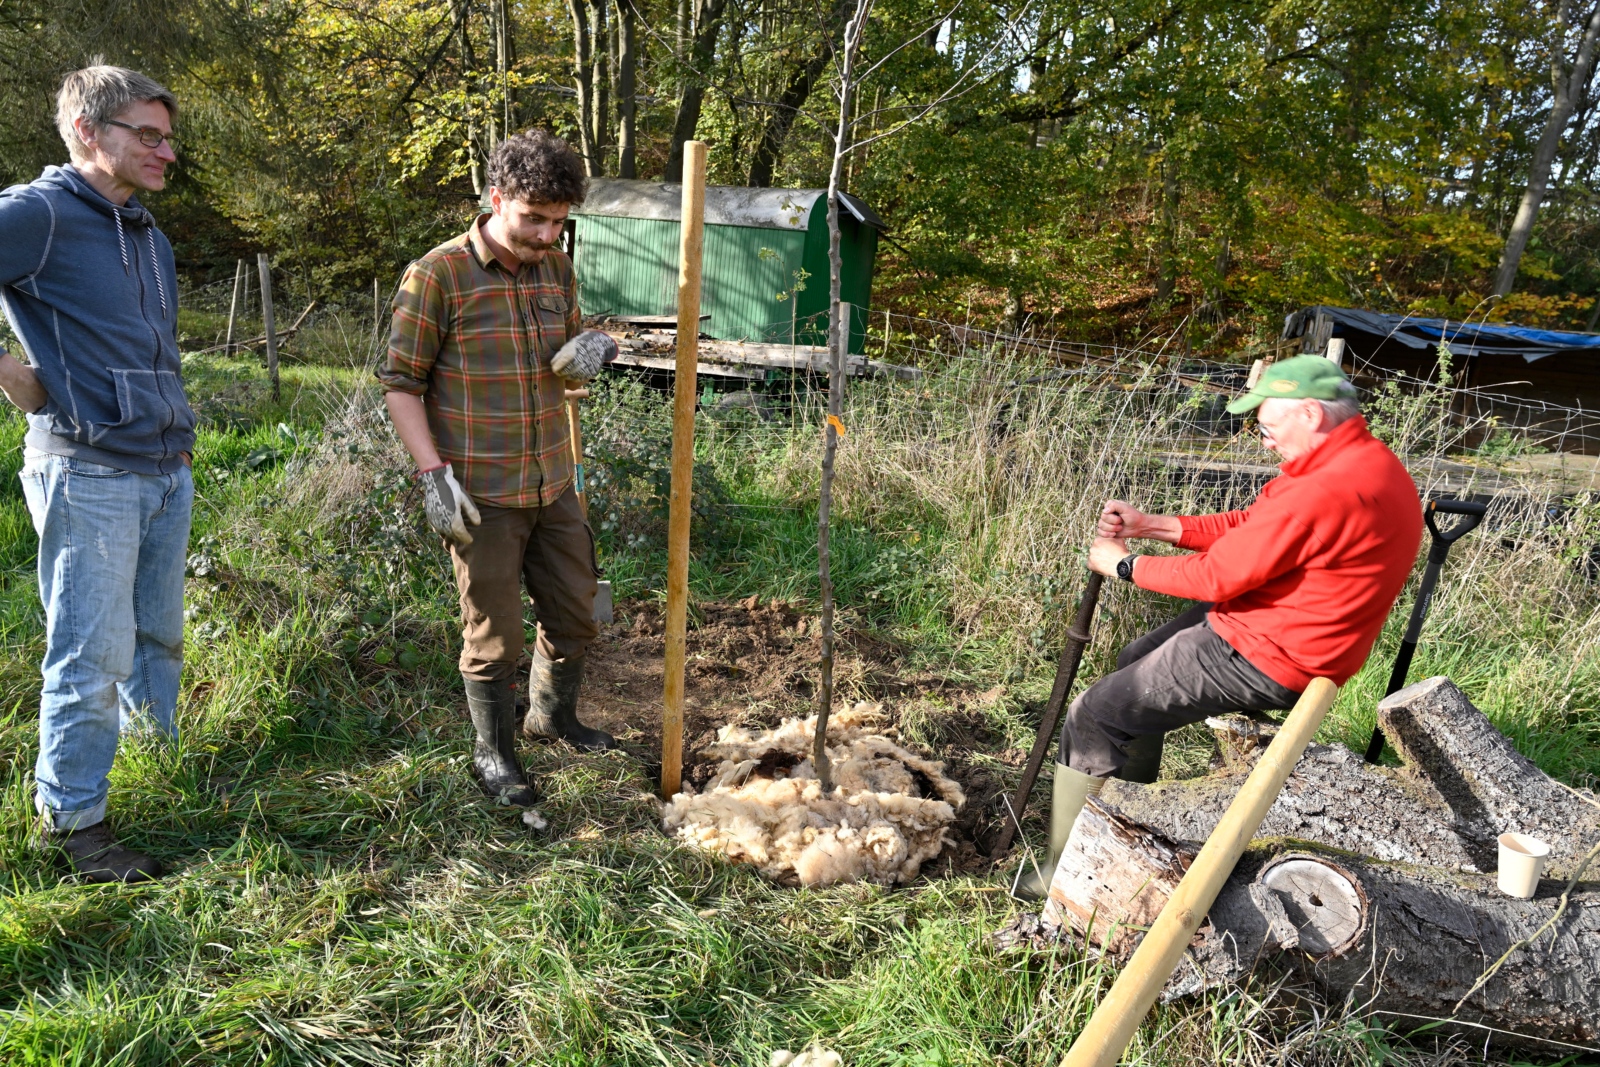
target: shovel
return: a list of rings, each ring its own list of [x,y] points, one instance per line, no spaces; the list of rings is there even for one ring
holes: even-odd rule
[[[575,472],[575,490],[586,518],[587,516],[587,499],[580,420],[580,401],[591,395],[586,388],[566,389],[564,393],[568,406],[569,427]],[[593,614],[594,621],[604,624],[613,622],[613,600],[610,580],[598,579]],[[597,574],[602,572],[596,562]]]
[[[1432,536],[1432,541],[1426,567],[1415,603],[1384,695],[1388,696],[1405,687],[1409,670],[1442,568],[1452,544],[1480,524],[1486,512],[1486,504],[1452,499],[1429,500],[1424,510],[1425,521]],[[1385,740],[1381,728],[1375,728],[1364,757],[1368,764],[1376,763],[1383,751]],[[1447,530],[1441,530],[1435,519],[1439,513],[1460,516]]]
[[[1018,789],[1012,800],[1009,817],[991,854],[995,856],[1003,855],[1011,845],[1018,828],[1018,822],[1025,808],[1049,747],[1057,732],[1057,724],[1067,696],[1072,688],[1084,651],[1090,640],[1090,625],[1104,579],[1099,573],[1091,573],[1061,654],[1052,690]]]

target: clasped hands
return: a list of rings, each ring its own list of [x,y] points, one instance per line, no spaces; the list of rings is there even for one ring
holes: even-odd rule
[[[1107,577],[1115,577],[1118,563],[1131,553],[1126,542],[1134,537],[1176,543],[1181,535],[1181,526],[1176,517],[1146,514],[1123,500],[1107,500],[1098,519],[1096,529],[1097,536],[1090,546],[1088,566],[1091,571]]]

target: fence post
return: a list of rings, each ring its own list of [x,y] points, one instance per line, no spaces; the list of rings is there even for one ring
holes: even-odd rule
[[[258,260],[265,336],[267,355],[267,370],[272,389],[272,400],[277,403],[281,398],[278,361],[277,341],[274,323],[274,309],[271,285],[269,256],[265,253],[258,253]]]
[[[694,418],[697,395],[697,367],[702,265],[706,143],[690,140],[684,144],[680,246],[680,272],[677,307],[676,364],[674,384],[673,439],[669,509],[667,588],[662,741],[662,795],[668,801],[681,789],[686,644],[687,586],[694,452]]]
[[[245,262],[242,258],[237,261],[225,341],[223,349],[224,356],[232,356],[234,349],[234,341],[236,324],[241,298],[241,291],[246,276]]]

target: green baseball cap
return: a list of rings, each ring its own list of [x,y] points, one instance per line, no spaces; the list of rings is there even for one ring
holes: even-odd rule
[[[1337,365],[1322,355],[1302,354],[1273,364],[1266,368],[1253,388],[1229,404],[1226,410],[1233,414],[1243,414],[1254,410],[1266,399],[1294,399],[1307,398],[1330,400],[1353,398],[1357,390]]]

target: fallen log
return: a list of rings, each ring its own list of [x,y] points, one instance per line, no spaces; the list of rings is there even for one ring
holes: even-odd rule
[[[1167,1000],[1237,979],[1260,964],[1293,971],[1359,1010],[1491,1027],[1509,1043],[1570,1045],[1600,1051],[1600,864],[1583,872],[1558,920],[1530,943],[1519,946],[1553,918],[1568,881],[1600,834],[1600,808],[1589,796],[1556,783],[1519,754],[1449,680],[1435,677],[1401,691],[1380,704],[1380,722],[1407,765],[1400,770],[1371,767],[1341,745],[1308,749],[1252,845],[1224,887],[1163,995]],[[1115,782],[1086,806],[1060,859],[1035,940],[1071,929],[1112,956],[1125,959],[1165,903],[1238,786],[1252,753],[1234,751],[1221,775],[1145,787]],[[1493,837],[1507,829],[1533,833],[1552,844],[1551,869],[1532,901],[1505,896],[1495,887]],[[1476,988],[1480,978],[1504,956],[1501,968]]]

